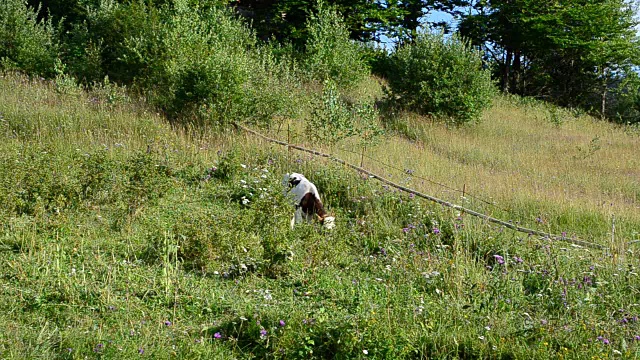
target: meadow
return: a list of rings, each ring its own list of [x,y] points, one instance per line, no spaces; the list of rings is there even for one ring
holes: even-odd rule
[[[637,251],[640,227],[639,134],[637,128],[618,126],[537,102],[499,96],[479,123],[456,127],[411,114],[401,114],[385,125],[385,134],[363,150],[355,140],[325,146],[305,138],[305,124],[298,119],[261,132],[333,154],[407,186],[517,224],[606,245],[604,252],[514,232],[392,189],[341,166],[298,153],[227,128],[171,124],[160,114],[112,88],[97,88],[89,93],[61,88],[61,84],[6,73],[0,77],[0,297],[0,359],[159,358],[290,358],[386,359],[423,358],[578,359],[640,356],[640,301]],[[282,173],[302,172],[317,185],[329,210],[337,216],[337,229],[328,232],[314,223],[290,229],[291,206],[281,192]],[[375,80],[368,80],[367,91],[349,96],[374,98],[382,91]]]

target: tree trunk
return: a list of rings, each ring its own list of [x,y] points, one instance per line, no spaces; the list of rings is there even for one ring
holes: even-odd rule
[[[602,83],[603,87],[602,86],[601,105],[601,119],[603,120],[605,119],[606,105],[607,90],[608,90],[607,84],[606,71],[606,67],[603,66],[601,72],[602,79]]]
[[[520,50],[516,49],[513,53],[513,66],[511,88],[511,92],[517,94],[522,95],[522,87],[520,83],[521,81],[521,57]]]
[[[512,52],[510,48],[507,48],[506,51],[505,60],[503,66],[502,73],[502,77],[501,84],[502,92],[507,93],[509,90],[509,83],[510,79],[509,78],[511,62],[512,62]]]

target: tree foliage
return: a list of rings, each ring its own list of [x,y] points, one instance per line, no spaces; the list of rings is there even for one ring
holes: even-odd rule
[[[633,3],[627,0],[565,0],[559,1],[543,0],[492,0],[476,3],[475,14],[464,17],[459,27],[460,33],[485,49],[490,61],[494,64],[494,74],[499,78],[502,90],[523,95],[531,95],[551,100],[565,106],[580,106],[607,115],[606,104],[610,91],[617,89],[634,67],[640,65],[640,47],[635,28],[637,24]]]
[[[59,45],[57,36],[58,32],[51,22],[37,19],[37,9],[29,8],[24,0],[3,0],[0,9],[0,68],[20,70],[30,74],[44,76],[51,76],[55,73],[54,66],[58,57]]]
[[[327,0],[326,3],[337,10],[343,17],[351,39],[364,42],[378,41],[385,37],[400,40],[413,39],[420,27],[433,26],[447,27],[445,23],[439,22],[429,23],[425,18],[430,12],[441,11],[453,14],[459,14],[461,7],[467,5],[468,0],[397,0],[381,1],[359,0]],[[275,39],[282,42],[291,42],[298,46],[302,47],[308,35],[306,24],[309,19],[314,13],[316,0],[286,0],[282,1],[268,0],[244,0],[231,3],[241,15],[249,19],[259,38],[266,40]]]
[[[332,78],[339,86],[348,87],[354,85],[369,73],[365,63],[362,52],[358,44],[349,39],[349,34],[340,16],[335,9],[328,7],[319,1],[317,13],[310,16],[307,25],[307,31],[308,35],[306,43],[305,62],[308,72],[312,78],[322,81]]]

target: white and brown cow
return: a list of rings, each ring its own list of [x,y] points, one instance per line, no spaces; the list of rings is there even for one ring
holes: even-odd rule
[[[303,175],[298,173],[293,173],[284,175],[283,185],[286,187],[285,194],[293,199],[295,206],[295,212],[291,222],[292,229],[295,225],[304,221],[308,222],[312,221],[314,217],[327,229],[331,229],[335,227],[335,217],[331,216],[325,211],[316,186]]]

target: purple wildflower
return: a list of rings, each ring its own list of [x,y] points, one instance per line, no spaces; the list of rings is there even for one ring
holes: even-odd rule
[[[517,256],[513,256],[515,257],[513,258],[516,263],[523,263],[523,259]]]
[[[562,237],[565,238],[567,234],[567,233],[563,231],[562,233]]]
[[[405,233],[407,233],[411,230],[407,227],[406,227],[401,230]]]
[[[433,231],[433,233],[437,235],[438,234],[440,234],[440,229],[439,229],[435,227],[434,227],[432,231]]]
[[[504,258],[500,255],[496,254],[492,256],[496,259],[496,260],[498,264],[503,264],[505,263]]]
[[[170,321],[166,320],[165,322],[164,320],[164,325],[167,326],[171,326],[172,324]]]
[[[544,319],[543,319],[540,321],[541,325],[547,325],[548,323],[548,321]]]
[[[144,349],[143,348],[139,348],[138,351],[138,352],[140,355],[144,354]]]
[[[280,326],[283,327],[287,324],[285,322],[284,320],[280,320],[279,323]]]
[[[409,196],[410,199],[414,199],[415,198],[415,194],[414,193],[410,193]]]
[[[387,252],[385,248],[381,248],[380,251],[381,254],[385,256],[387,255]]]
[[[263,328],[260,331],[260,337],[263,338],[267,336],[267,330]]]
[[[635,340],[633,341],[640,341],[640,335],[635,335],[633,339]]]
[[[222,336],[220,332],[216,332],[214,335],[214,338],[218,339],[222,338]]]

